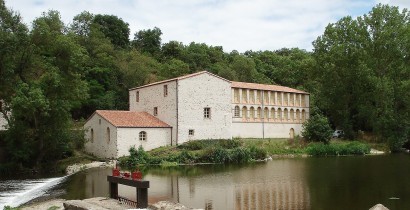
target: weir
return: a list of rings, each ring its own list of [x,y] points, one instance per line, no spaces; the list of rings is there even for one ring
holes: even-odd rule
[[[67,176],[62,177],[41,179],[12,180],[4,180],[0,181],[0,209],[4,209],[4,206],[16,207],[26,203],[36,198],[43,196],[47,191],[63,181]]]

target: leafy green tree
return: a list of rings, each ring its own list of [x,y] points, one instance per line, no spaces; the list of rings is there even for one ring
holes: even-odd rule
[[[308,140],[311,141],[315,141],[322,142],[326,144],[330,141],[332,134],[332,130],[330,126],[330,124],[328,120],[324,115],[319,112],[315,112],[317,113],[312,114],[308,120],[303,124],[302,129],[302,136]]]
[[[120,18],[116,16],[112,15],[104,15],[98,14],[94,16],[93,22],[99,25],[99,29],[105,36],[106,37],[110,39],[112,43],[115,47],[123,48],[123,49],[128,47],[129,45],[129,35],[130,33],[129,24],[125,22]]]
[[[315,49],[313,55],[317,64],[311,76],[316,78],[319,90],[317,105],[328,113],[332,121],[335,125],[343,128],[348,134],[358,130],[373,131],[389,142],[392,150],[396,150],[410,137],[409,115],[410,103],[407,99],[407,94],[402,94],[409,91],[410,72],[408,59],[410,51],[410,17],[407,9],[400,12],[398,8],[379,4],[367,14],[356,19],[349,17],[344,17],[336,23],[328,25],[323,35],[319,37],[313,44]]]
[[[160,29],[156,27],[152,28],[154,29],[142,30],[136,32],[134,36],[134,40],[132,41],[132,45],[141,52],[150,54],[151,56],[158,57],[161,51],[161,37],[162,33]]]
[[[64,33],[65,28],[57,11],[50,11],[33,21],[33,29],[29,35],[32,48],[31,54],[25,69],[25,77],[17,82],[11,101],[12,114],[8,130],[6,134],[6,142],[9,153],[8,157],[13,161],[20,163],[24,166],[38,166],[46,161],[52,161],[70,155],[72,148],[70,136],[71,128],[71,118],[70,113],[71,109],[80,105],[87,97],[87,84],[82,80],[83,64],[87,57],[86,51],[76,43],[73,37]]]

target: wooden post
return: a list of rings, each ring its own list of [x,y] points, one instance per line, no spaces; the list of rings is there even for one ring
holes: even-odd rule
[[[136,189],[137,195],[137,208],[147,208],[148,206],[148,192],[147,188],[138,188]]]
[[[109,183],[109,188],[110,198],[112,198],[117,199],[118,197],[118,183],[112,182]]]
[[[110,197],[116,199],[118,199],[118,184],[122,184],[124,185],[136,187],[137,197],[137,208],[147,208],[148,206],[148,195],[149,181],[138,180],[134,180],[126,178],[111,176],[107,176],[107,180],[109,183]]]

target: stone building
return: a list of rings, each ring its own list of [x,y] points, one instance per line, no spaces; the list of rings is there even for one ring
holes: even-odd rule
[[[292,138],[301,133],[302,123],[309,117],[309,94],[303,91],[281,86],[238,82],[232,82],[206,71],[196,73],[153,83],[138,87],[129,90],[129,111],[96,111],[89,119],[85,125],[88,141],[86,147],[88,151],[98,156],[108,153],[106,157],[118,157],[126,154],[129,147],[142,145],[145,150],[167,145],[177,145],[191,140],[210,139],[230,139],[234,137],[249,138]],[[149,121],[157,119],[161,125],[144,124],[149,115]],[[107,145],[110,141],[106,141],[108,135],[113,135],[112,148]],[[147,132],[147,138],[139,138],[139,132]],[[134,118],[127,117],[131,114]],[[140,113],[144,113],[144,119]]]
[[[0,100],[0,130],[6,130],[7,122],[7,120],[5,119],[3,114],[2,111],[5,105],[4,106],[3,100]]]

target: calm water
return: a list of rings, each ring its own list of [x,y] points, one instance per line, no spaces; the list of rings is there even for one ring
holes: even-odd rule
[[[217,165],[189,166],[169,168],[154,168],[144,169],[144,179],[150,180],[149,197],[149,204],[162,200],[167,200],[181,203],[192,208],[215,209],[308,209],[316,210],[344,209],[368,209],[378,203],[382,203],[391,210],[410,209],[410,155],[404,154],[397,155],[348,157],[307,158],[300,158],[278,159],[264,163],[241,165]],[[111,173],[111,169],[92,169],[69,177],[16,180],[0,180],[0,207],[6,204],[16,206],[39,195],[59,196],[68,199],[81,199],[99,196],[108,196],[108,184],[105,177]],[[135,189],[119,185],[119,195],[135,200]]]
[[[279,159],[263,163],[251,164],[239,166],[210,165],[202,166],[188,166],[173,168],[151,168],[144,171],[144,179],[149,180],[151,185],[149,189],[149,203],[153,203],[163,199],[181,203],[187,206],[195,208],[212,209],[308,209],[316,210],[343,209],[367,209],[380,202],[391,210],[400,209],[410,209],[410,156],[403,154],[399,155],[346,157],[308,158]],[[79,199],[97,196],[108,196],[108,184],[105,177],[112,172],[108,169],[94,169],[70,177],[60,188],[65,189],[67,193],[64,197],[70,199]],[[119,195],[135,200],[135,189],[129,187],[119,187]]]

